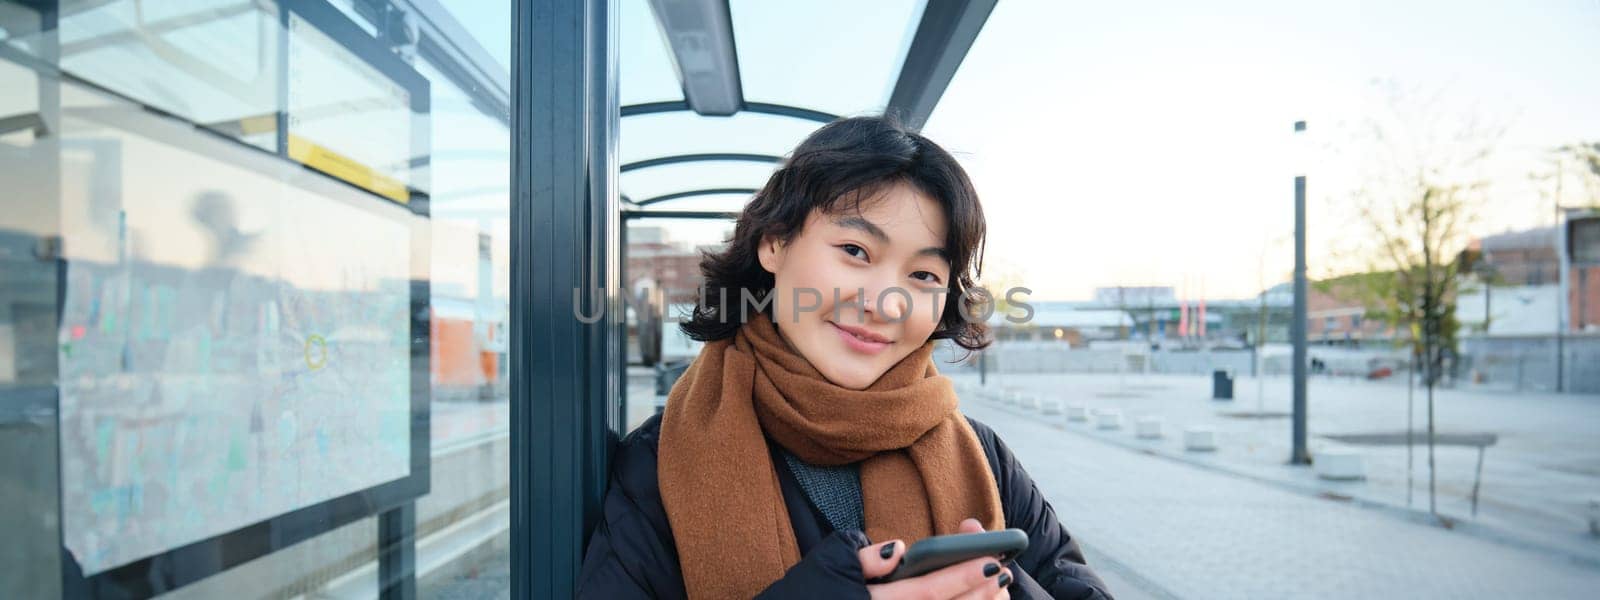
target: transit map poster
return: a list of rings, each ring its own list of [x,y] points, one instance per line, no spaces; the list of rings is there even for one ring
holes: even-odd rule
[[[63,541],[88,575],[410,475],[412,463],[411,231],[405,221],[373,210],[405,214],[404,209],[360,197],[365,206],[322,196],[217,161],[205,177],[165,177],[159,164],[208,164],[202,156],[129,137],[122,161],[140,169],[125,179],[121,207],[67,226],[66,246],[79,251],[66,264],[59,345]],[[194,183],[197,189],[172,189],[171,181]],[[217,189],[202,188],[214,176]]]

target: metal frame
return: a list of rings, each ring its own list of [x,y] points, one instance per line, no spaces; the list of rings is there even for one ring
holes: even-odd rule
[[[378,531],[378,585],[381,600],[412,600],[416,598],[416,510],[414,501],[379,514],[377,519]]]
[[[998,0],[952,0],[928,3],[924,10],[892,91],[885,113],[898,117],[903,124],[916,131],[924,125],[984,26]],[[682,155],[637,161],[623,166],[623,172],[664,165],[701,161],[738,160],[780,163],[783,158],[769,155],[736,153],[707,153]],[[741,111],[806,120],[825,124],[840,119],[838,115],[806,108],[764,102],[744,102]],[[624,197],[624,203],[629,209],[627,218],[637,218],[646,213],[637,209],[652,204],[683,198],[724,193],[755,193],[755,189],[723,188],[669,194],[637,202]],[[694,112],[688,100],[643,103],[620,107],[620,117],[627,117],[678,112]]]
[[[292,81],[288,53],[291,42],[289,34],[291,16],[299,17],[330,38],[363,62],[405,89],[410,94],[412,163],[407,166],[417,170],[416,157],[427,156],[430,146],[431,82],[383,44],[382,39],[371,37],[347,16],[325,0],[281,0],[280,5],[280,81],[284,82],[279,89],[280,104],[278,142],[278,153],[292,162],[300,162],[289,157],[288,140],[292,131],[287,110]],[[407,204],[420,214],[427,214],[429,199],[414,176],[407,182],[408,196]],[[349,182],[344,182],[358,189],[366,189]],[[333,179],[345,181],[339,177],[329,174]],[[312,170],[320,170],[307,164]]]
[[[670,56],[684,97],[698,114],[709,116],[728,116],[742,109],[744,102],[739,62],[728,0],[650,0],[650,5],[660,33],[671,50]]]
[[[735,211],[691,210],[669,211],[648,211],[626,210],[622,214],[623,220],[664,219],[728,220],[736,220],[740,213]]]
[[[931,114],[982,29],[997,0],[950,0],[927,3],[890,98],[885,112],[898,117],[905,126],[913,130],[920,130]]]
[[[618,119],[625,117],[692,111],[686,100],[617,106],[618,0],[568,0],[560,2],[517,3],[513,13],[512,307],[512,524],[512,597],[573,597],[587,536],[596,520],[605,486],[610,445],[621,425],[622,372],[625,367],[621,296],[623,221],[652,218],[731,219],[738,213],[723,211],[646,211],[640,207],[682,198],[720,193],[756,193],[750,188],[707,189],[665,195],[634,203],[620,196],[616,182],[623,168],[616,166]],[[888,107],[914,130],[925,123],[994,6],[996,0],[967,0],[927,6]],[[819,110],[747,101],[740,110],[826,124],[840,117]],[[782,161],[778,157],[729,153],[665,157],[629,163],[627,170],[707,160]],[[587,326],[574,317],[602,312],[605,317]],[[598,297],[577,290],[602,290]]]
[[[756,102],[745,102],[740,112],[747,112],[800,119],[813,121],[825,124],[841,118],[839,116],[816,110],[779,104]],[[686,101],[664,101],[630,105],[621,107],[621,117],[627,117],[676,112],[693,112]]]
[[[620,198],[616,191],[618,0],[569,0],[558,2],[518,2],[513,9],[513,104],[512,120],[511,287],[511,594],[513,598],[574,597],[586,539],[598,517],[622,381],[618,324],[621,297],[618,288]],[[591,324],[581,323],[577,315],[591,316],[602,310],[605,317]],[[585,292],[599,289],[600,298]]]
[[[230,531],[86,576],[60,539],[60,582],[65,596],[145,596],[173,590],[368,516],[380,516],[380,533],[411,541],[415,519],[406,520],[404,512],[414,509],[414,499],[430,491],[430,449],[429,328],[423,308],[428,307],[430,290],[427,281],[411,281],[411,390],[410,471],[407,476],[258,521]],[[395,57],[371,47],[372,40],[323,0],[287,0],[279,5],[280,42],[286,39],[286,20],[292,12],[410,90],[414,119],[429,112],[428,83]],[[234,145],[250,158],[244,168],[269,169],[279,166],[264,160],[267,156],[297,164],[287,157],[282,141],[286,136],[283,114],[278,116],[280,145],[265,151],[200,123],[148,106],[144,102],[60,70],[53,55],[45,60],[0,45],[0,56],[51,80],[51,85],[40,85],[41,102],[51,114],[59,111],[59,83],[65,81],[145,109],[145,114],[193,125],[195,131]],[[334,176],[305,181],[304,185],[326,185],[361,191],[361,195],[384,201],[382,206],[367,206],[373,213],[389,212],[390,200]],[[409,204],[402,209],[423,219],[429,218],[427,195],[412,187]],[[411,568],[390,561],[385,568],[396,575],[394,590],[404,590],[414,576]],[[43,30],[53,30],[58,24],[58,1],[42,5]],[[154,139],[166,134],[159,128],[142,127],[139,120],[127,120],[118,125]],[[65,261],[58,276],[57,300],[64,297]],[[413,546],[395,548],[392,557],[414,556]],[[51,123],[49,115],[40,115],[43,123]],[[411,244],[425,243],[413,236]],[[384,597],[396,597],[387,589]]]
[[[761,162],[777,164],[782,162],[782,157],[774,155],[747,153],[703,153],[678,155],[636,161],[622,165],[620,170],[624,173],[635,170],[667,165],[700,162]]]
[[[760,190],[753,188],[709,188],[705,189],[672,193],[654,197],[641,201],[632,202],[632,206],[643,207],[669,201],[693,197],[715,195],[754,194]]]
[[[504,121],[509,119],[511,82],[508,74],[502,71],[488,52],[438,0],[395,0],[415,16],[422,35],[417,44],[418,50],[448,77],[491,117]]]

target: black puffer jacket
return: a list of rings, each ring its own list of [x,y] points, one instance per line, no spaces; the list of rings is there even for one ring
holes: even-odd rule
[[[627,436],[614,450],[611,478],[603,504],[603,515],[590,540],[579,580],[580,598],[685,598],[685,591],[672,534],[659,492],[657,476],[657,445],[660,428],[659,417],[653,417]],[[1076,542],[1057,520],[1055,513],[1013,455],[990,428],[970,419],[995,475],[1007,525],[1028,532],[1029,548],[1009,566],[1016,578],[1009,591],[1012,598],[1096,599],[1110,597],[1100,579],[1088,568]],[[777,468],[783,495],[803,559],[762,594],[761,598],[868,598],[856,550],[870,543],[860,531],[835,531],[812,504],[787,468]],[[773,448],[775,465],[783,464]]]

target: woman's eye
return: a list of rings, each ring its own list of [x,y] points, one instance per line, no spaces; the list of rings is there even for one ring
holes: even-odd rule
[[[864,248],[854,244],[844,244],[839,247],[852,256],[857,256],[863,258],[867,257]],[[861,252],[858,256],[855,251]]]
[[[919,271],[912,274],[914,278],[918,278],[919,280],[931,283],[937,283],[940,281],[939,276],[931,272],[925,271]]]

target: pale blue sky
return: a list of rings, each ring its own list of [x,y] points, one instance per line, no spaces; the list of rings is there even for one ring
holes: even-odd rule
[[[1292,267],[1291,245],[1280,239],[1292,231],[1292,183],[1284,151],[1294,120],[1305,119],[1321,144],[1340,146],[1346,129],[1383,108],[1371,102],[1370,81],[1377,78],[1446,95],[1440,109],[1509,123],[1492,203],[1484,208],[1480,231],[1549,223],[1551,210],[1523,180],[1529,154],[1555,144],[1600,139],[1600,83],[1594,60],[1600,53],[1600,2],[1207,2],[1001,2],[924,132],[961,156],[985,200],[995,267],[1014,269],[1042,298],[1084,298],[1095,285],[1172,284],[1212,296],[1246,296],[1259,288],[1262,247],[1271,247],[1265,266],[1269,285]],[[1347,198],[1335,193],[1349,184],[1345,173],[1323,173],[1310,172],[1312,273],[1350,268],[1327,254],[1361,235]],[[1345,156],[1367,152],[1345,145]]]
[[[1159,284],[1216,297],[1244,297],[1283,278],[1290,265],[1291,175],[1287,149],[1293,120],[1308,120],[1315,143],[1328,148],[1310,172],[1312,274],[1346,271],[1356,263],[1332,255],[1359,246],[1361,235],[1343,191],[1355,182],[1349,162],[1371,152],[1350,142],[1352,129],[1384,109],[1373,93],[1375,79],[1442,96],[1436,112],[1476,117],[1508,126],[1494,170],[1494,197],[1481,211],[1480,233],[1549,223],[1551,210],[1524,176],[1544,148],[1580,140],[1600,140],[1600,81],[1593,63],[1600,54],[1600,1],[1530,2],[1077,2],[1006,0],[1000,2],[924,132],[963,160],[984,200],[990,228],[989,272],[1017,277],[1041,299],[1081,299],[1097,286]],[[794,2],[732,1],[746,99],[808,106],[848,115],[880,111],[922,5],[914,0]],[[670,114],[624,120],[622,160],[689,151],[787,151],[813,126],[754,114],[719,120]],[[671,64],[643,0],[623,0],[622,103],[679,98]],[[701,187],[758,187],[767,169],[760,165],[709,164],[625,175],[623,191],[637,197]],[[706,242],[725,226],[674,224],[680,236]],[[739,198],[709,198],[675,204],[674,208],[737,207]]]

